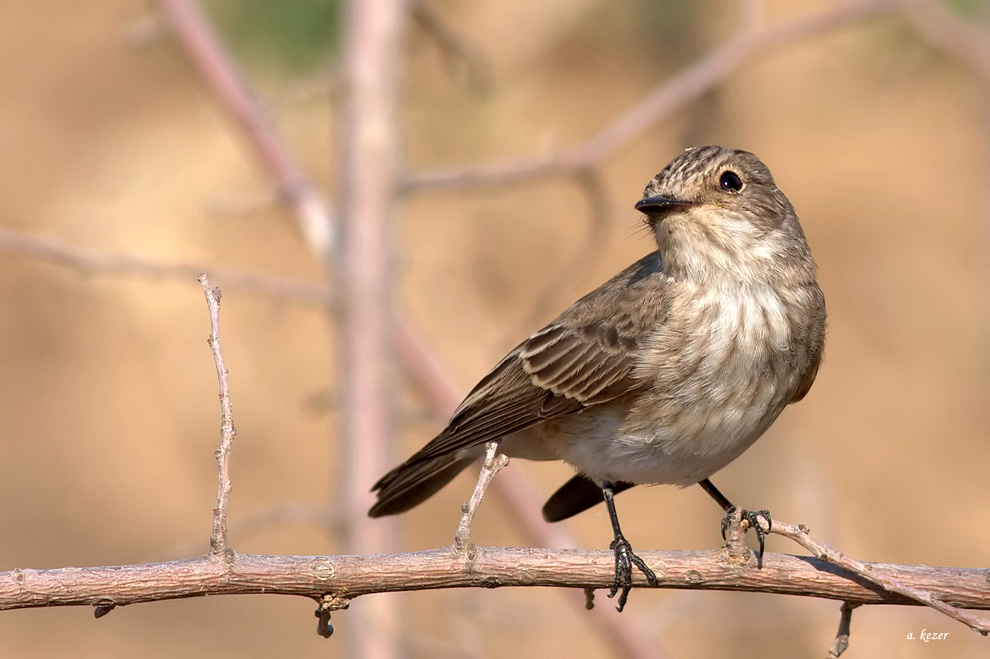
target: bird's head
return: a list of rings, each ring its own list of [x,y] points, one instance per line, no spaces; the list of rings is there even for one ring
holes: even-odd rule
[[[813,265],[803,234],[792,206],[776,185],[768,168],[755,155],[714,145],[689,148],[673,160],[649,182],[636,208],[646,215],[646,221],[654,233],[664,262],[673,275],[704,277],[729,275],[743,279],[764,279],[774,267],[774,261],[796,257]]]

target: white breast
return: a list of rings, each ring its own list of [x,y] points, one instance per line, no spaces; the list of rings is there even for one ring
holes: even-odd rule
[[[645,483],[693,484],[713,474],[740,455],[765,431],[786,405],[800,376],[790,362],[791,341],[785,301],[767,286],[739,286],[729,290],[691,291],[680,308],[671,308],[671,318],[646,347],[643,375],[654,382],[648,395],[624,405],[604,405],[561,420],[555,427],[545,429],[564,442],[559,456],[593,479]]]

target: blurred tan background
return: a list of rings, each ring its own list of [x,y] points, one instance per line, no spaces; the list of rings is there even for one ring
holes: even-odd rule
[[[811,527],[816,537],[861,560],[978,567],[989,564],[990,355],[988,330],[990,95],[981,79],[894,20],[876,19],[763,56],[608,160],[602,168],[614,208],[603,257],[556,297],[553,311],[523,327],[546,284],[578,248],[590,221],[587,199],[572,182],[554,179],[498,190],[423,193],[406,199],[394,230],[400,261],[398,299],[467,390],[514,342],[653,246],[632,207],[646,182],[687,144],[717,143],[753,151],[765,161],[797,209],[818,262],[830,316],[826,362],[809,397],[786,413],[749,452],[713,479],[732,500]],[[204,298],[197,285],[78,274],[28,257],[2,254],[0,266],[0,570],[131,563],[194,555],[206,550],[215,491],[219,417]],[[263,195],[271,185],[234,125],[223,116],[173,41],[165,37],[135,48],[127,38],[149,7],[135,1],[5,0],[0,6],[0,224],[89,247],[170,262],[206,263],[320,281],[322,268],[308,256],[286,211],[267,204],[235,215],[216,208]],[[436,8],[491,58],[495,84],[488,97],[472,94],[446,74],[432,41],[411,27],[406,85],[407,160],[415,168],[484,161],[577,143],[732,33],[736,11],[729,1],[445,0]],[[232,522],[281,502],[332,506],[335,488],[333,327],[321,310],[244,293],[225,294],[222,330],[238,434],[233,455]],[[89,607],[0,612],[0,657],[345,656],[348,612],[334,613],[338,637],[319,639],[308,599],[253,596],[190,600],[123,607],[96,622]],[[611,650],[580,609],[581,592],[507,589],[403,595],[412,657],[606,657]],[[837,627],[839,603],[776,596],[634,590],[628,608],[648,638],[670,657],[822,657]],[[206,4],[257,86],[273,95],[333,63],[335,6],[331,1],[216,0]],[[848,657],[990,657],[988,641],[934,612],[905,607],[857,609]],[[720,511],[699,488],[637,488],[616,500],[627,537],[641,550],[718,547]],[[324,94],[278,108],[278,126],[304,165],[332,194],[334,107]],[[407,550],[448,545],[474,476],[464,476],[402,520]],[[271,526],[232,541],[239,552],[327,555],[339,550],[332,534],[317,524]],[[497,502],[483,507],[474,530],[478,543],[516,545],[525,541]],[[415,396],[404,397],[402,457],[442,427]],[[605,548],[611,537],[602,507],[565,523],[586,547]],[[523,470],[549,495],[569,474],[567,466],[516,462],[509,469]],[[778,21],[828,4],[801,0],[767,2],[767,21]],[[950,634],[941,642],[907,641],[923,629]],[[796,546],[772,536],[768,550],[799,553]],[[960,18],[975,21],[973,3],[955,3]]]

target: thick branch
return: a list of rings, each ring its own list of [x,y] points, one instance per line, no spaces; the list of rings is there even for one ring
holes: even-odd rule
[[[318,597],[329,592],[342,601],[374,593],[465,587],[540,586],[579,588],[608,588],[614,578],[614,555],[611,551],[527,549],[477,547],[470,559],[452,547],[412,553],[359,556],[270,556],[231,554],[229,563],[203,558],[154,564],[42,570],[20,569],[0,574],[0,610],[69,605],[109,606],[200,596],[226,594],[276,594]],[[703,551],[638,551],[638,555],[658,574],[662,588],[741,591],[810,596],[862,604],[916,604],[910,600],[878,588],[826,562],[811,558],[769,553],[764,556],[762,569],[740,564],[721,550]],[[868,570],[932,593],[943,601],[965,608],[990,609],[990,571],[974,569],[866,563]],[[645,586],[645,579],[636,573],[637,586]]]
[[[392,310],[392,236],[390,230],[397,193],[397,166],[403,145],[399,114],[404,29],[408,11],[405,0],[349,0],[346,5],[343,71],[347,92],[340,124],[341,148],[339,160],[341,241],[330,267],[335,268],[341,305],[339,348],[340,372],[340,501],[344,531],[342,541],[349,552],[387,552],[395,547],[396,520],[371,520],[366,514],[375,499],[368,487],[392,465],[391,450],[395,441]],[[398,632],[400,621],[396,601],[382,597],[352,616],[352,655],[376,659],[399,657]]]

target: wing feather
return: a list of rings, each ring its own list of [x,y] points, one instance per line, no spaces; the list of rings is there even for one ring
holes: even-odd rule
[[[551,324],[534,334],[506,356],[473,389],[454,413],[447,427],[435,438],[405,462],[384,476],[375,486],[376,491],[402,482],[416,465],[486,443],[558,416],[575,413],[588,406],[600,404],[635,391],[646,384],[636,373],[637,354],[642,342],[662,324],[665,311],[663,301],[663,266],[655,251],[631,266],[611,280],[574,304]]]

